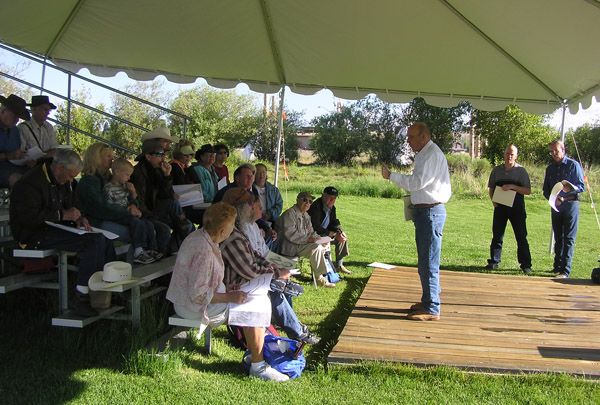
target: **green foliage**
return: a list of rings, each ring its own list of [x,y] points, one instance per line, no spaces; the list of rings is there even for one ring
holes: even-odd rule
[[[257,131],[254,137],[251,141],[256,157],[259,159],[271,162],[275,162],[277,146],[278,115],[268,114],[261,116],[261,122]],[[296,112],[286,113],[283,121],[284,141],[284,153],[287,161],[296,161],[298,158],[298,142],[296,134],[301,128],[302,113]]]
[[[487,111],[474,111],[473,120],[477,132],[486,143],[483,149],[483,156],[495,165],[503,161],[503,155],[506,148],[511,143],[517,146],[520,159],[538,163],[548,162],[548,143],[557,138],[558,134],[554,129],[544,123],[545,117],[524,112],[514,105],[509,105],[502,111],[491,112]]]
[[[163,116],[164,114],[162,110],[139,102],[131,98],[114,93],[112,97],[111,113],[116,116],[127,120],[149,130],[153,129],[160,126],[167,126]],[[139,151],[141,144],[140,139],[144,131],[116,120],[109,119],[105,132],[106,139],[134,151]],[[151,82],[137,82],[131,85],[126,86],[123,91],[144,100],[147,100],[159,105],[166,105],[169,97],[162,90],[164,82],[160,81],[153,81]]]
[[[357,102],[355,108],[361,111],[366,116],[369,129],[368,138],[366,141],[367,149],[373,162],[392,164],[397,162],[397,157],[407,148],[404,135],[400,132],[405,126],[402,121],[402,110],[393,104],[384,102],[373,96],[369,96]]]
[[[29,102],[33,93],[31,89],[15,81],[13,81],[3,76],[0,76],[0,95],[7,97],[11,94],[14,94],[24,99]],[[20,77],[23,72],[28,69],[30,65],[30,61],[25,61],[17,64],[8,66],[0,62],[0,71],[5,72],[10,75],[16,77]],[[1,54],[4,51],[0,51]]]
[[[70,125],[81,130],[99,137],[103,137],[103,132],[105,120],[104,116],[87,108],[72,104],[70,112]],[[96,140],[82,133],[72,130],[69,133],[69,142],[80,155],[92,144],[97,141]],[[83,88],[73,96],[73,99],[81,103],[89,105],[91,97],[87,88]],[[56,111],[55,116],[57,120],[64,123],[68,123],[68,117],[67,104],[65,103],[59,105]],[[57,137],[58,144],[67,144],[67,128],[58,124],[56,127]],[[97,110],[104,111],[104,106],[100,104],[95,106]]]
[[[426,123],[430,129],[432,134],[432,139],[440,148],[443,152],[449,152],[452,146],[454,139],[454,133],[460,132],[464,130],[466,126],[464,120],[470,113],[472,108],[468,102],[461,102],[456,107],[446,108],[431,106],[426,103],[424,99],[420,98],[415,98],[409,104],[404,111],[403,122],[405,126],[418,121]]]
[[[178,354],[173,352],[168,349],[160,353],[155,350],[148,351],[143,349],[138,349],[125,358],[124,365],[124,372],[130,374],[134,374],[152,377],[163,376],[166,374],[180,370],[182,367],[182,361]]]
[[[195,145],[223,142],[231,148],[241,147],[253,138],[259,127],[261,118],[258,108],[254,105],[254,98],[249,95],[239,95],[232,91],[226,91],[214,89],[207,86],[200,86],[180,92],[172,103],[170,108],[191,117],[187,130],[188,138],[192,140]],[[184,122],[179,117],[172,117],[171,128],[177,133],[183,133]]]
[[[352,106],[344,106],[338,111],[315,118],[313,122],[316,134],[311,141],[311,146],[313,149],[318,161],[322,163],[329,163],[350,164],[353,158],[357,157],[365,150],[365,140],[368,135],[368,120],[361,110]]]
[[[597,164],[600,163],[600,124],[592,125],[586,124],[568,132],[565,138],[565,145],[567,150],[570,155],[578,159],[577,154],[577,150],[581,159],[581,163],[588,169]],[[576,143],[577,149],[575,148]]]

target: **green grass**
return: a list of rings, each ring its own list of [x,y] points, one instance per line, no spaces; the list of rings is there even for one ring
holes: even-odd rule
[[[241,369],[242,352],[228,345],[224,328],[218,328],[214,333],[213,355],[202,354],[202,341],[190,340],[184,348],[170,349],[159,355],[144,348],[144,344],[164,331],[167,308],[162,298],[153,297],[143,309],[144,328],[139,334],[133,334],[126,322],[101,321],[80,331],[50,327],[50,313],[56,310],[55,291],[23,290],[0,296],[0,396],[3,403],[149,403],[290,403],[295,404],[386,403],[600,403],[600,387],[597,383],[562,375],[520,375],[500,376],[467,373],[446,367],[419,368],[395,364],[368,362],[349,367],[327,366],[326,357],[335,344],[352,309],[371,273],[366,264],[376,261],[413,266],[417,264],[413,224],[402,219],[402,201],[394,198],[377,198],[342,193],[337,203],[339,215],[349,235],[351,254],[346,263],[353,273],[335,289],[313,289],[306,262],[300,280],[305,286],[305,294],[295,300],[294,306],[302,321],[323,338],[322,342],[305,351],[309,363],[301,379],[278,385],[246,378]],[[454,197],[447,206],[448,216],[443,240],[442,268],[459,271],[481,272],[488,255],[491,236],[492,209],[488,199],[466,194]],[[537,195],[527,199],[529,240],[532,252],[534,276],[549,277],[552,259],[548,251],[550,232],[549,206]],[[343,183],[344,187],[360,183],[364,177],[383,190],[387,185],[377,178],[376,169],[356,169],[317,168],[309,182],[310,168],[298,168],[294,185],[289,187],[284,207],[289,206],[297,191],[308,185],[316,193],[326,185]],[[582,203],[579,233],[573,269],[573,278],[588,278],[592,268],[597,265],[599,232],[589,203]],[[496,273],[519,274],[514,237],[509,227],[506,234],[503,261]]]

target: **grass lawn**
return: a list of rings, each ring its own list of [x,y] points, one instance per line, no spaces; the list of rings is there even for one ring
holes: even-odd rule
[[[147,340],[163,331],[167,306],[158,298],[144,308],[144,331],[134,337],[125,322],[103,321],[82,331],[50,327],[49,307],[56,308],[55,292],[38,291],[19,291],[0,297],[0,394],[2,403],[176,403],[332,403],[587,403],[600,403],[600,387],[597,383],[562,375],[520,375],[500,376],[466,373],[443,367],[423,369],[388,363],[364,363],[349,367],[328,367],[325,359],[337,340],[352,309],[371,273],[366,264],[374,261],[413,266],[417,264],[413,224],[401,219],[402,205],[401,200],[354,196],[341,196],[337,203],[339,215],[350,237],[351,254],[346,263],[353,273],[335,289],[313,289],[306,267],[300,281],[306,285],[306,293],[294,301],[298,316],[323,338],[322,342],[305,351],[309,365],[300,379],[279,385],[250,379],[242,375],[240,363],[242,352],[229,346],[223,327],[215,330],[213,356],[201,355],[202,342],[190,341],[186,347],[155,356],[140,348]],[[481,272],[489,253],[492,213],[491,205],[487,200],[454,198],[447,206],[448,217],[444,234],[442,268],[460,271]],[[552,258],[548,252],[550,232],[550,213],[546,202],[538,198],[527,198],[529,238],[533,260],[533,276],[550,277]],[[580,223],[573,274],[574,278],[588,278],[592,268],[597,265],[599,232],[589,204],[582,204]],[[505,243],[503,262],[496,273],[519,274],[515,241],[509,226]]]

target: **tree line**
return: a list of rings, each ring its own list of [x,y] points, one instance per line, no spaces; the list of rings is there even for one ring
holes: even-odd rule
[[[505,147],[510,143],[517,145],[521,159],[537,163],[547,163],[547,144],[561,135],[547,124],[547,116],[525,113],[512,104],[501,111],[490,112],[476,110],[468,102],[461,102],[456,107],[445,108],[431,106],[419,97],[405,105],[385,103],[372,95],[361,100],[341,106],[336,111],[319,116],[307,123],[301,112],[286,110],[284,124],[285,158],[292,161],[298,158],[297,132],[306,125],[314,125],[315,132],[310,145],[319,163],[349,164],[359,157],[375,162],[398,163],[397,157],[411,155],[405,137],[406,127],[416,120],[426,122],[432,130],[432,139],[447,153],[461,132],[473,131],[482,141],[482,156],[494,164],[501,162]],[[110,105],[95,105],[94,109],[124,118],[144,128],[167,126],[177,135],[185,134],[198,147],[206,143],[224,143],[233,148],[242,147],[250,142],[258,159],[274,161],[277,141],[277,116],[258,107],[253,96],[201,86],[170,94],[164,91],[163,81],[139,82],[122,89],[127,93],[173,110],[191,118],[187,120],[114,93]],[[70,125],[135,151],[139,149],[142,130],[72,103],[70,114]],[[581,126],[567,135],[567,146],[571,155],[575,152],[574,135],[584,165],[588,167],[600,161],[600,124]],[[69,140],[79,152],[84,150],[95,140],[71,131]],[[28,92],[0,79],[0,90],[30,96]],[[89,89],[83,88],[73,98],[81,103],[88,105],[92,95]],[[58,121],[67,122],[67,104],[61,102],[55,116]],[[67,131],[65,127],[57,126],[59,141],[66,142]]]

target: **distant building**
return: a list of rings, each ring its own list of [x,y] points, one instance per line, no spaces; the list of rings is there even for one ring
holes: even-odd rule
[[[307,150],[312,150],[310,146],[310,142],[312,138],[316,134],[315,127],[311,126],[303,127],[296,133],[298,144],[298,149]]]

